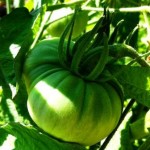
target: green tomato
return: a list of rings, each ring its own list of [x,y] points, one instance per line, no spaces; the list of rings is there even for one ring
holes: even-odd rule
[[[116,89],[111,83],[105,82],[101,83],[94,81],[88,81],[81,77],[62,67],[59,60],[58,53],[58,47],[59,39],[43,40],[35,46],[30,52],[27,56],[24,66],[24,77],[28,92],[28,100],[27,104],[30,116],[38,126],[51,135],[55,137],[64,141],[77,143],[88,146],[96,143],[103,139],[111,133],[118,123],[122,110],[122,102],[119,93]]]
[[[73,12],[72,11],[71,9],[64,8],[53,12],[51,18],[50,24],[47,28],[45,33],[43,34],[46,35],[51,35],[53,37],[60,37],[62,34],[67,25],[71,20],[73,15],[69,13]],[[75,38],[79,36],[85,29],[87,24],[88,18],[88,12],[86,11],[81,11],[76,14],[76,17],[74,25],[72,37]]]

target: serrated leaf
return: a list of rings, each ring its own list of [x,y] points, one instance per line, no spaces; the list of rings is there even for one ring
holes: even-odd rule
[[[150,108],[150,67],[131,66],[118,65],[114,66],[110,66],[110,70],[113,75],[116,76],[116,77],[123,87],[124,89],[124,93],[126,98],[133,98],[139,102],[140,103]]]
[[[0,133],[2,134],[0,138],[0,149],[5,148],[9,146],[9,149],[18,150],[86,150],[86,148],[82,146],[77,144],[64,142],[56,139],[40,132],[32,127],[28,127],[18,123],[10,123],[0,128]],[[7,133],[7,137],[6,135]]]

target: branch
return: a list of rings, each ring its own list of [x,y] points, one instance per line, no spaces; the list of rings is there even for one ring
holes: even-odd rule
[[[140,12],[149,12],[150,14],[150,6],[141,6],[139,7],[135,7],[121,8],[109,8],[109,12],[133,12],[131,13]],[[96,11],[103,12],[104,10],[104,8],[97,8],[93,7],[83,6],[82,9],[85,10],[92,11]]]
[[[108,48],[109,48],[109,52],[110,56],[115,57],[113,58],[119,59],[124,57],[128,57],[132,58],[132,61],[129,63],[132,64],[136,62],[142,66],[143,67],[150,67],[149,63],[148,63],[143,59],[141,58],[148,55],[149,55],[150,52],[146,53],[142,55],[141,55],[132,47],[126,44],[112,44],[114,45],[109,45]],[[85,54],[85,58],[88,58],[89,57],[90,59],[92,54],[94,55],[92,57],[94,57],[100,54],[104,50],[104,46],[101,46],[97,47],[93,49]]]

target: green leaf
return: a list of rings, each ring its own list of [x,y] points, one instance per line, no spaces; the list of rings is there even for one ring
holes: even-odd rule
[[[28,35],[29,32],[33,32],[31,31],[31,27],[33,22],[33,17],[28,11],[26,8],[17,8],[8,15],[7,15],[0,20],[0,43],[4,43],[2,44],[0,44],[1,51],[7,51],[10,45],[10,44],[14,43],[15,44],[20,44],[25,40],[25,36]]]
[[[29,34],[32,39],[32,32],[31,28],[33,23],[34,17],[30,14],[26,8],[17,8],[8,15],[7,15],[0,20],[0,54],[1,64],[4,70],[5,75],[10,76],[12,77],[14,73],[14,59],[13,59],[17,54],[23,42],[29,40]],[[12,80],[11,78],[10,80]]]
[[[28,9],[24,8],[16,8],[8,15],[7,15],[0,20],[0,57],[2,65],[6,74],[12,73],[12,70],[14,70],[14,58],[18,57],[22,59],[20,60],[23,61],[22,56],[26,53],[33,41],[36,35],[39,30],[41,21],[42,20],[38,19],[42,17],[39,15],[42,9],[36,10],[31,13],[29,13]],[[16,55],[20,54],[19,55],[19,56]]]
[[[25,8],[17,8],[12,11],[9,15],[7,15],[0,20],[0,61],[1,69],[3,72],[5,80],[9,83],[16,85],[16,81],[17,83],[17,88],[14,89],[14,93],[15,97],[13,99],[15,100],[15,104],[18,104],[22,107],[21,112],[26,112],[26,107],[27,93],[25,89],[25,87],[22,81],[22,72],[24,60],[24,58],[26,54],[38,33],[42,20],[42,16],[41,12],[43,12],[43,8],[36,10],[32,11],[32,13],[28,13],[30,12]],[[2,81],[0,81],[0,85],[4,85]],[[8,95],[8,91],[7,93],[4,95]]]
[[[56,139],[47,135],[42,133],[30,126],[25,126],[21,124],[17,123],[10,123],[6,125],[1,127],[0,130],[1,135],[0,140],[0,149],[7,149],[9,146],[9,149],[18,150],[85,150],[86,148],[80,145],[71,143],[64,142]]]
[[[111,72],[118,80],[123,87],[125,96],[125,98],[133,98],[139,102],[140,103],[150,108],[150,67],[131,66],[117,65],[113,65],[115,66],[110,66],[109,68]]]
[[[124,150],[133,150],[133,148],[131,138],[129,127],[127,124],[126,128],[121,131],[121,149]]]
[[[145,142],[140,146],[138,150],[149,150],[150,148],[150,135]]]

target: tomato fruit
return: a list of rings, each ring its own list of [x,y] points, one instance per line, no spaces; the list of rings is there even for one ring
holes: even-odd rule
[[[69,9],[65,8],[62,8],[62,9],[54,11],[52,14],[50,22],[51,22],[47,28],[45,33],[43,34],[46,35],[51,35],[53,37],[60,37],[67,25],[71,20],[73,16],[72,13],[71,15],[72,10],[68,8]],[[79,36],[85,29],[87,24],[88,18],[88,12],[86,11],[81,11],[77,12],[75,21],[74,26],[72,37],[75,38]]]
[[[48,40],[44,40],[40,42],[29,52],[25,61],[23,75],[28,92],[28,100],[27,104],[30,116],[38,126],[51,135],[55,137],[64,141],[78,143],[84,145],[92,145],[98,142],[110,134],[116,126],[118,122],[121,115],[122,109],[122,100],[118,91],[115,86],[109,82],[99,82],[87,80],[77,75],[68,69],[64,68],[61,64],[59,58],[58,51],[59,39],[52,39]],[[67,43],[65,41],[64,49],[67,47]],[[71,48],[74,44],[72,41]]]

